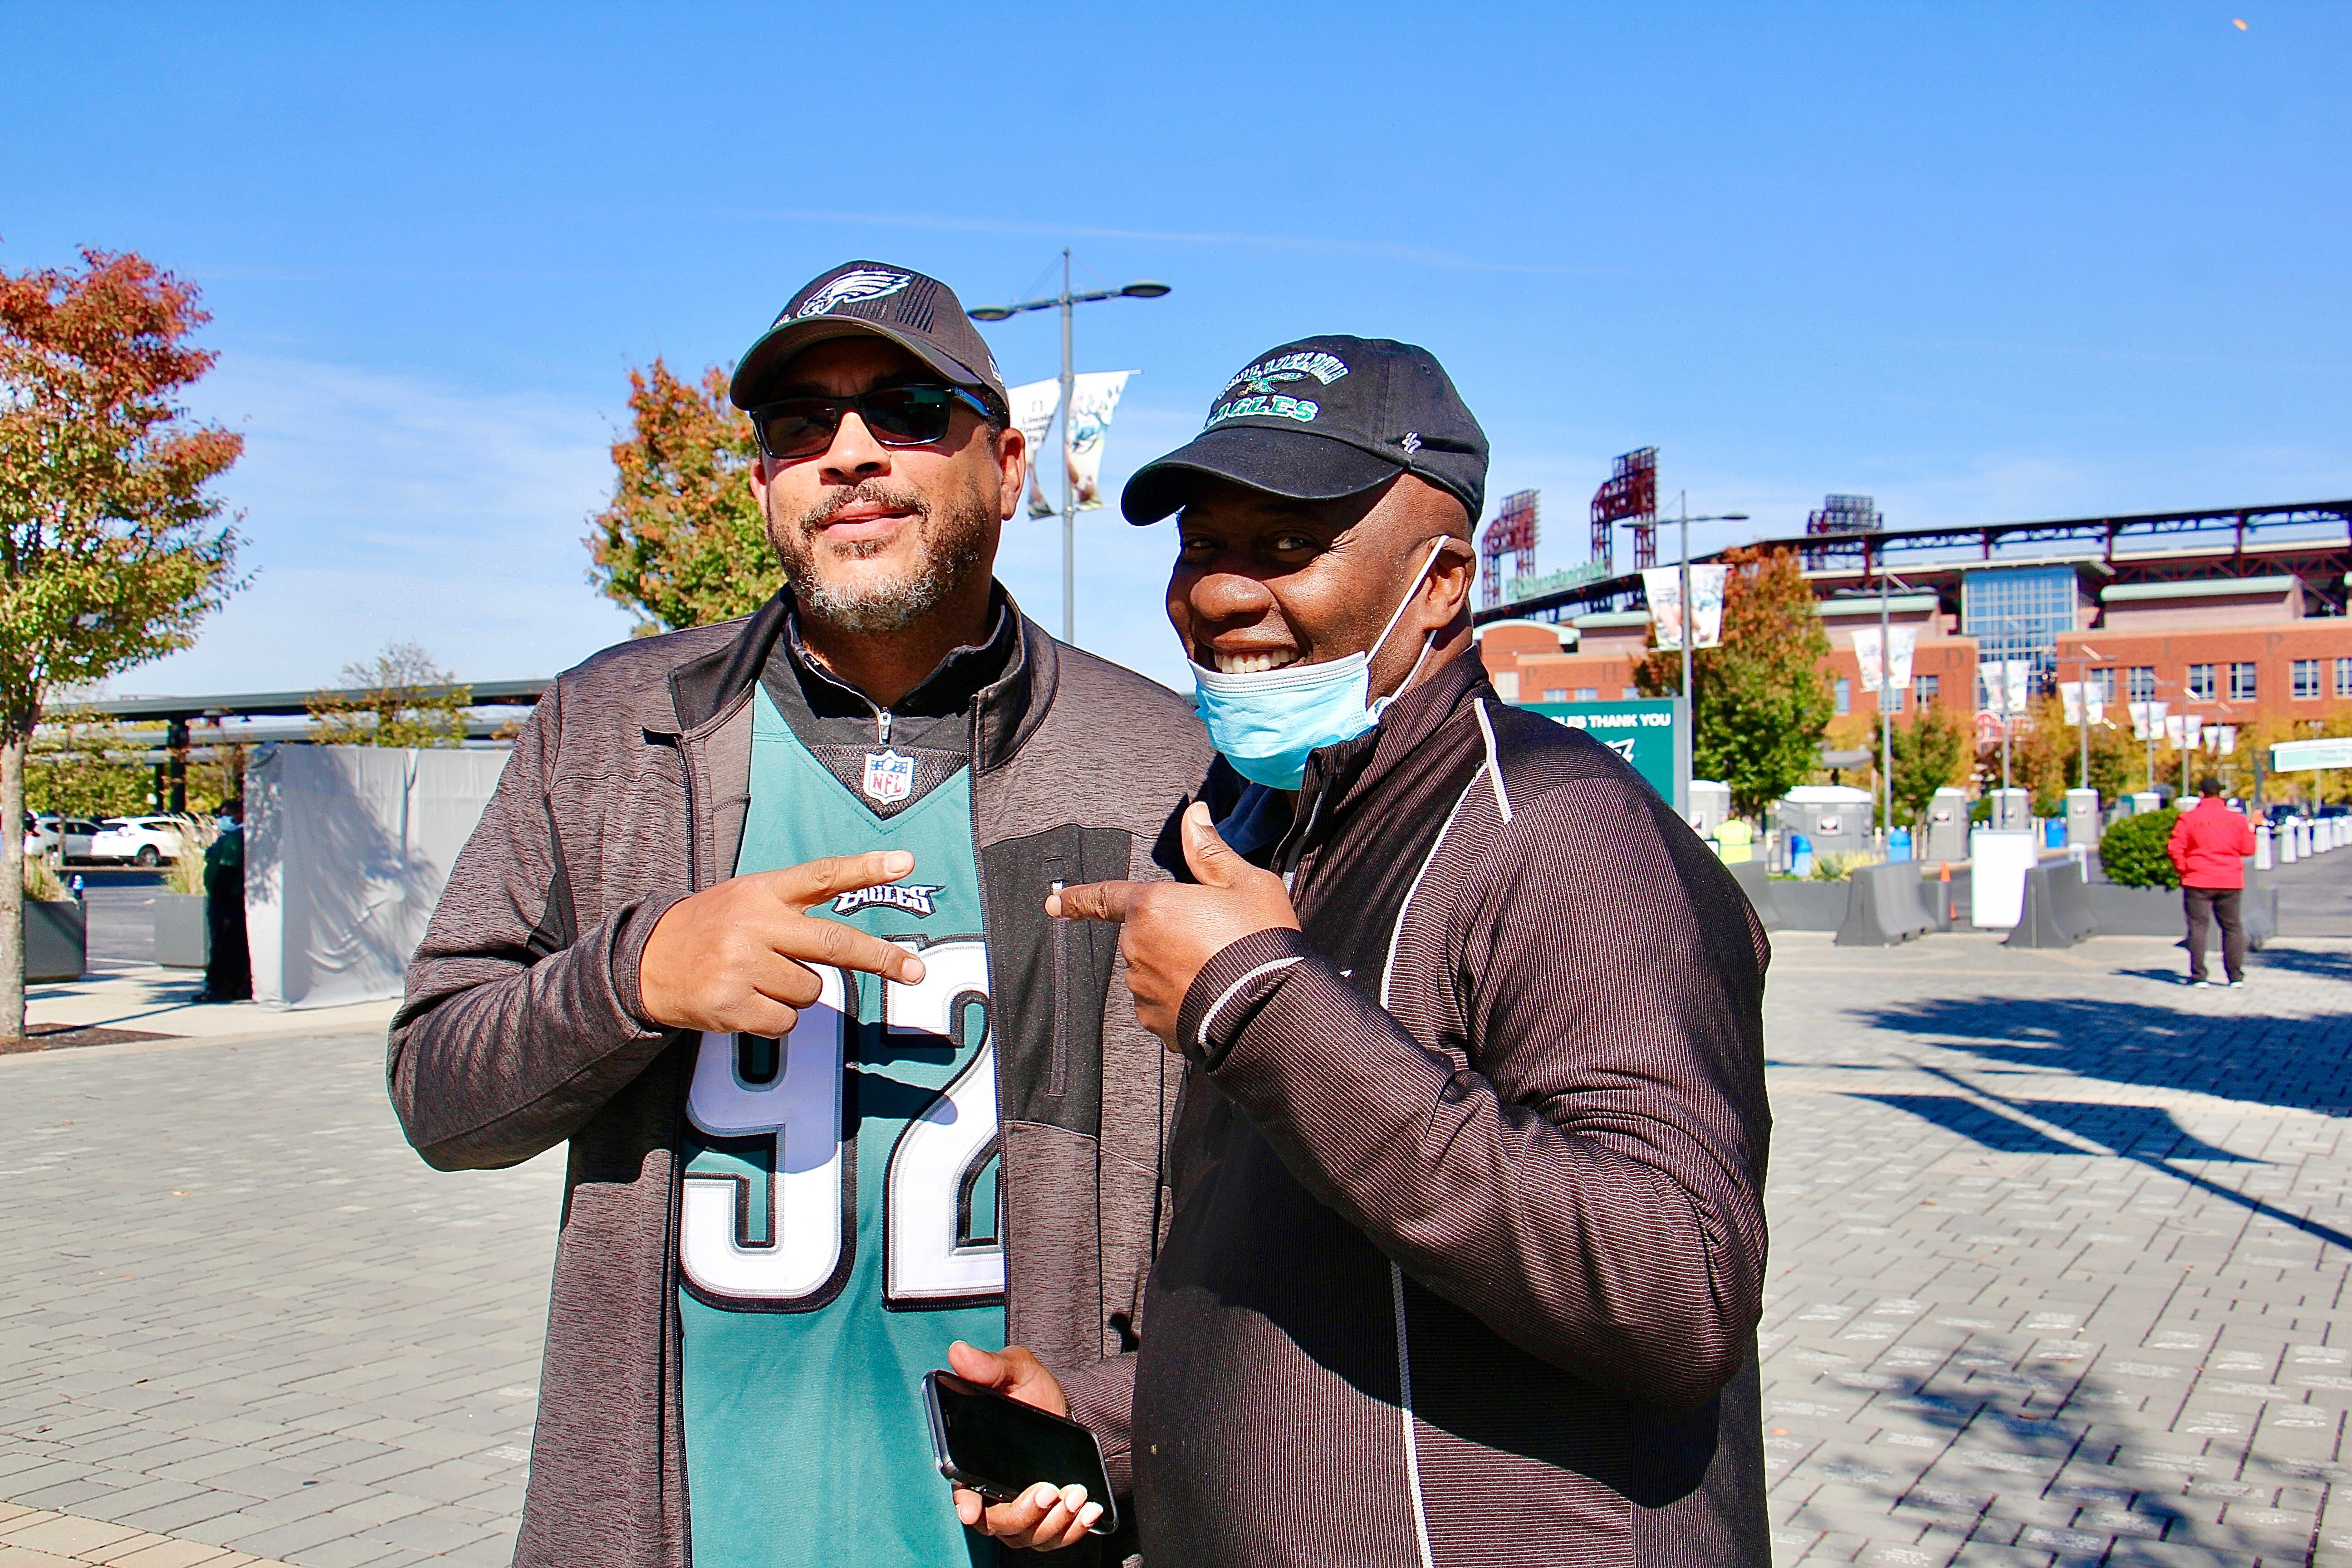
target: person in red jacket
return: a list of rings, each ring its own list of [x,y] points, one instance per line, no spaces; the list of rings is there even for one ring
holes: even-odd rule
[[[2211,924],[2217,917],[2221,927],[2223,963],[2229,986],[2242,987],[2246,942],[2240,914],[2243,880],[2242,858],[2256,853],[2255,835],[2248,819],[2223,803],[2220,781],[2210,776],[2200,780],[2198,806],[2179,816],[2168,843],[2168,853],[2179,876],[2187,920],[2191,985],[2208,986],[2207,949]]]

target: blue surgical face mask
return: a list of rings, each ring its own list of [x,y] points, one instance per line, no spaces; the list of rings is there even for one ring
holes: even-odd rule
[[[1335,659],[1246,674],[1224,674],[1193,664],[1197,708],[1218,751],[1246,778],[1272,788],[1296,791],[1301,784],[1307,761],[1311,752],[1358,737],[1377,724],[1394,695],[1370,701],[1369,663],[1384,643],[1445,545],[1440,540],[1370,648]],[[1433,646],[1433,632],[1398,690],[1410,686]]]

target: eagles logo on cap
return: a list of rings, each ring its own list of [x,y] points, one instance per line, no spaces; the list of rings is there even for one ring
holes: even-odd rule
[[[843,305],[866,302],[895,294],[906,289],[912,280],[908,274],[862,267],[839,275],[825,282],[795,307],[778,317],[778,322],[825,314]]]
[[[1391,340],[1330,335],[1298,339],[1260,355],[1230,378],[1213,398],[1202,431],[1190,444],[1138,469],[1123,491],[1122,510],[1137,525],[1153,522],[1183,506],[1202,478],[1224,479],[1276,495],[1318,501],[1359,493],[1408,472],[1456,496],[1475,521],[1482,508],[1488,450],[1486,437],[1435,357],[1424,349]]]
[[[772,399],[787,382],[784,372],[802,351],[838,337],[869,335],[895,343],[919,358],[950,384],[980,393],[1001,412],[1009,403],[995,361],[951,289],[938,280],[913,269],[862,259],[828,269],[800,289],[740,362],[730,385],[730,401],[747,410]]]

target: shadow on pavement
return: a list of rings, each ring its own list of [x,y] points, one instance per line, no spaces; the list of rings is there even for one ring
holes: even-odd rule
[[[2342,1016],[2301,1016],[2186,1009],[2162,1004],[2098,999],[1931,996],[1853,1014],[1874,1028],[1911,1036],[1920,1045],[2032,1069],[2341,1115],[2352,1105],[2352,1019]],[[2298,958],[2330,959],[2336,955],[2299,953]]]
[[[2221,1184],[2174,1162],[2263,1163],[2207,1143],[2178,1126],[2170,1112],[2160,1108],[2081,1102],[2009,1100],[1950,1073],[1931,1067],[1924,1070],[1952,1084],[1960,1092],[1951,1096],[1858,1094],[1853,1095],[1903,1110],[1999,1152],[2126,1159],[2336,1247],[2352,1252],[2352,1236]]]

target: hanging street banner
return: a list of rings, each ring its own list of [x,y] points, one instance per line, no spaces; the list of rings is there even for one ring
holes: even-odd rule
[[[2144,742],[2160,737],[2169,704],[2160,701],[2131,701],[2127,705],[2131,719],[2134,738]]]
[[[2027,712],[2032,677],[2032,660],[1985,660],[1979,664],[1979,682],[1983,689],[1982,710],[1996,714],[2021,715]]]
[[[1727,564],[1692,565],[1689,569],[1693,597],[1692,618],[1695,637],[1694,648],[1704,649],[1721,646],[1721,633],[1726,587],[1730,569]]]
[[[1076,510],[1097,510],[1103,507],[1099,486],[1099,476],[1107,432],[1127,381],[1136,371],[1088,373],[1075,376],[1070,418],[1065,420],[1067,437],[1066,460],[1069,467]]]
[[[1582,729],[1622,757],[1680,815],[1687,817],[1692,741],[1685,705],[1681,698],[1613,701],[1535,702],[1519,705],[1570,728]]]
[[[1884,670],[1889,689],[1899,693],[1910,686],[1918,628],[1909,626],[1889,627]],[[1853,631],[1853,647],[1860,668],[1864,691],[1879,692],[1881,669],[1880,628],[1864,626]]]
[[[1652,616],[1655,648],[1661,651],[1678,651],[1682,647],[1685,620],[1680,592],[1681,567],[1643,568],[1644,595]],[[1693,605],[1694,650],[1720,647],[1724,592],[1729,568],[1725,565],[1690,565]]]
[[[1644,595],[1651,616],[1654,647],[1660,651],[1679,650],[1683,640],[1679,568],[1644,568],[1641,574],[1643,580]]]
[[[1040,479],[1045,440],[1060,402],[1060,384],[1058,379],[1026,384],[1008,389],[1011,422],[1024,434],[1030,466],[1030,485],[1027,510],[1033,519],[1054,515],[1056,507],[1043,495]]]
[[[2273,771],[2284,772],[2352,768],[2352,737],[2276,742],[2272,747]]]

